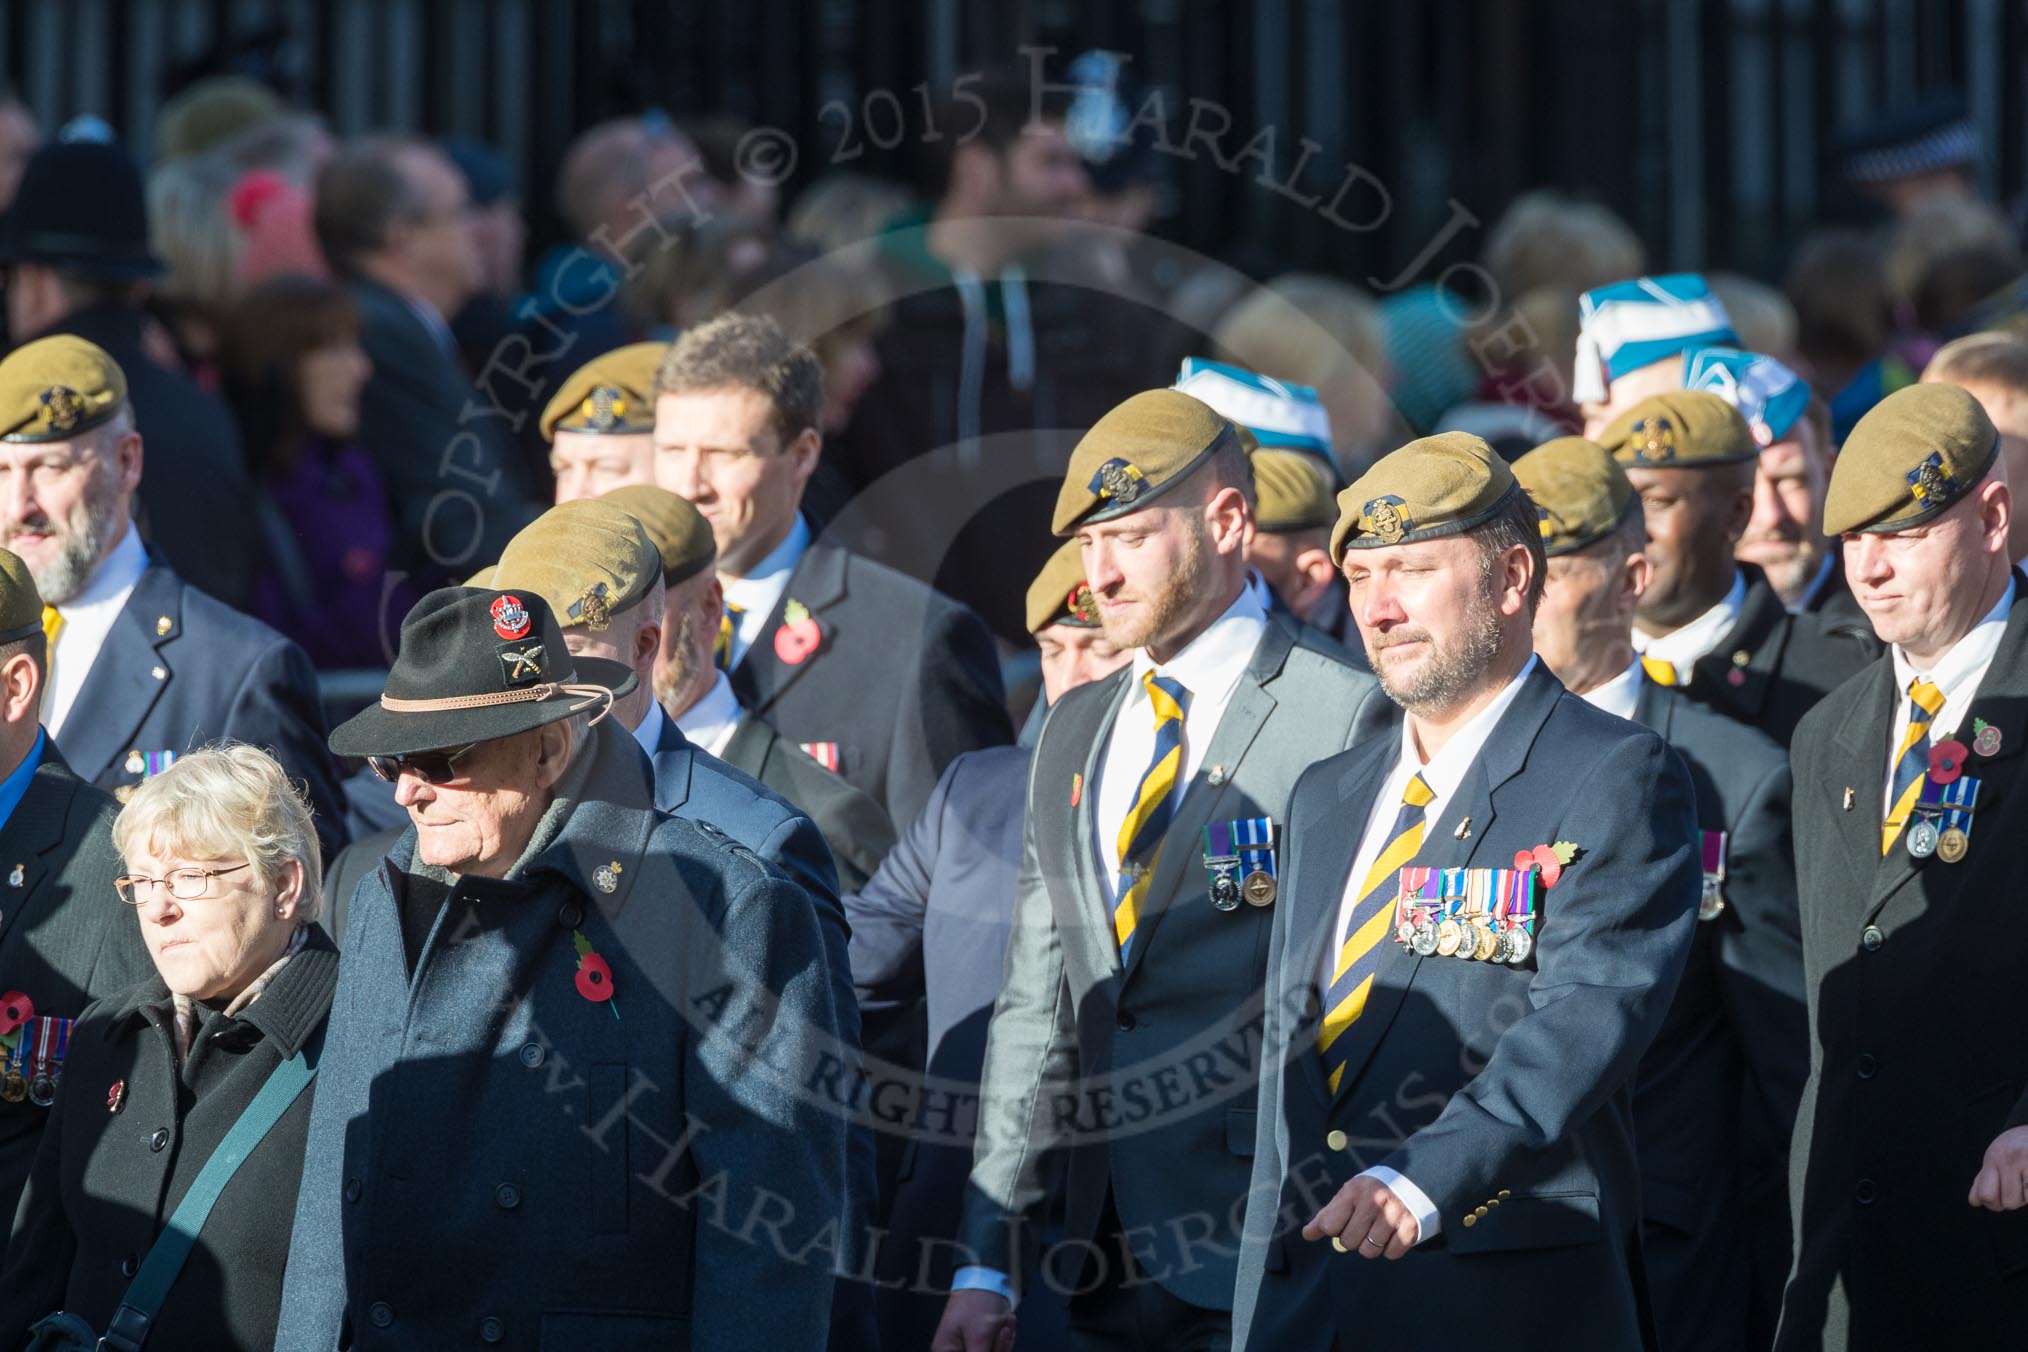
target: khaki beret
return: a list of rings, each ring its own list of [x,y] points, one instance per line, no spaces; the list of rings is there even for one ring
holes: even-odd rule
[[[492,579],[497,566],[489,564],[473,573],[462,585],[466,587],[485,590],[497,590],[493,585]]]
[[[1270,535],[1332,526],[1338,516],[1335,500],[1336,476],[1333,468],[1313,452],[1260,448],[1251,457],[1255,484],[1257,529]]]
[[[590,360],[566,378],[541,415],[540,430],[545,440],[552,440],[558,430],[605,435],[647,434],[653,431],[654,413],[650,395],[654,374],[669,345],[661,342],[645,342],[622,347]]]
[[[1073,451],[1055,508],[1052,530],[1059,536],[1071,534],[1083,524],[1108,520],[1142,509],[1204,462],[1222,446],[1238,444],[1234,425],[1199,400],[1171,388],[1137,393],[1107,412],[1084,436]]]
[[[1518,458],[1512,466],[1515,478],[1537,506],[1545,554],[1551,557],[1580,550],[1610,535],[1626,517],[1635,493],[1624,471],[1601,446],[1581,437],[1569,436],[1553,439]]]
[[[42,631],[43,605],[37,586],[24,561],[10,551],[0,548],[0,644],[17,642]]]
[[[1383,457],[1337,497],[1339,515],[1332,532],[1330,550],[1334,563],[1342,563],[1345,551],[1417,542],[1466,532],[1492,518],[1518,491],[1512,471],[1482,438],[1461,432],[1449,432],[1413,441]]]
[[[510,540],[491,577],[493,590],[530,590],[545,599],[563,628],[606,629],[614,616],[645,599],[658,584],[661,570],[657,553],[642,525],[618,506],[602,499],[579,499],[553,506]]]
[[[1677,390],[1649,397],[1620,415],[1598,436],[1598,441],[1622,466],[1696,468],[1756,459],[1761,449],[1743,415],[1722,397],[1702,390]]]
[[[1099,607],[1087,582],[1078,541],[1073,539],[1063,543],[1052,555],[1028,589],[1026,601],[1027,630],[1034,635],[1057,623],[1082,628],[1100,627]]]
[[[698,574],[715,562],[717,545],[709,523],[690,502],[673,492],[653,485],[633,484],[610,490],[597,500],[615,505],[639,522],[661,557],[664,586],[673,586]]]
[[[1824,532],[1832,537],[1855,532],[1875,533],[1911,529],[1936,517],[1975,488],[1991,470],[1999,447],[1998,431],[1978,401],[1960,385],[1926,382],[1902,388],[1885,397],[1860,418],[1844,442],[1833,467],[1824,512]]]
[[[127,382],[118,364],[103,350],[84,339],[60,334],[24,344],[0,361],[0,440],[11,442],[63,442],[111,420],[127,400]]]

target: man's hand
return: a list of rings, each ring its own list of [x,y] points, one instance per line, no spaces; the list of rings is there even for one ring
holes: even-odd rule
[[[1346,1251],[1369,1259],[1382,1257],[1395,1261],[1409,1251],[1420,1238],[1420,1225],[1412,1213],[1388,1187],[1373,1177],[1356,1176],[1345,1184],[1336,1195],[1303,1229],[1304,1238],[1312,1241],[1335,1236]]]
[[[1972,1185],[1968,1199],[1971,1205],[1998,1212],[2017,1210],[2028,1204],[2028,1125],[2003,1131],[1985,1151],[1983,1166]]]
[[[932,1343],[931,1352],[1011,1352],[1014,1343],[1016,1320],[1008,1301],[998,1293],[977,1289],[951,1291]]]

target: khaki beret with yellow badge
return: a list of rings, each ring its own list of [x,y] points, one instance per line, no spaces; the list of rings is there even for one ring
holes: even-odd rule
[[[641,523],[618,506],[603,499],[580,499],[553,506],[511,539],[491,575],[492,589],[533,591],[549,604],[562,628],[606,629],[613,618],[641,601],[660,585],[661,560]]]
[[[1087,582],[1079,543],[1073,539],[1065,542],[1053,553],[1028,589],[1026,599],[1026,618],[1028,633],[1038,634],[1046,628],[1059,624],[1081,628],[1098,628],[1101,624],[1098,603]]]
[[[1974,489],[1992,469],[1999,447],[1999,433],[1979,402],[1962,387],[1942,382],[1908,386],[1889,394],[1859,419],[1841,448],[1833,468],[1823,514],[1826,535],[1893,532],[1917,527],[1935,518]]]
[[[1635,494],[1623,469],[1603,447],[1580,436],[1567,436],[1551,440],[1518,458],[1513,465],[1514,477],[1537,506],[1545,555],[1553,557],[1578,551],[1612,534],[1626,517]]]
[[[81,338],[59,334],[24,344],[0,361],[0,441],[24,443],[67,441],[112,419],[127,400],[127,383],[119,366],[104,350]]]
[[[1648,468],[1698,468],[1755,460],[1761,449],[1743,415],[1722,397],[1702,390],[1677,390],[1649,397],[1614,419],[1596,439],[1622,466]]]
[[[1080,441],[1073,451],[1055,508],[1052,531],[1059,536],[1069,535],[1085,524],[1106,521],[1146,507],[1225,446],[1239,444],[1235,425],[1198,399],[1169,388],[1135,394],[1105,414]]]
[[[664,586],[673,586],[696,575],[716,561],[716,542],[709,523],[689,501],[669,490],[651,485],[633,484],[614,489],[600,495],[598,501],[615,505],[639,522],[661,557]]]
[[[1334,468],[1314,453],[1261,447],[1251,454],[1256,496],[1255,518],[1257,530],[1271,534],[1290,533],[1332,526],[1338,516],[1335,495],[1337,480]]]
[[[1462,534],[1490,520],[1520,491],[1510,468],[1484,440],[1468,433],[1449,432],[1413,441],[1383,457],[1337,497],[1338,518],[1331,534],[1330,551],[1334,563],[1341,564],[1347,550],[1384,547]]]
[[[0,548],[0,644],[15,643],[43,631],[43,603],[36,584],[24,561],[10,551]]]
[[[650,434],[654,424],[653,404],[650,395],[654,373],[669,345],[661,342],[645,342],[623,347],[594,358],[568,376],[542,413],[540,431],[545,440],[553,440],[557,430],[600,435]]]

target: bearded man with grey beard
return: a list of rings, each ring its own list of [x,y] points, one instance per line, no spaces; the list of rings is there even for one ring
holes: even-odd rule
[[[0,543],[22,558],[42,594],[50,663],[42,720],[76,774],[124,800],[140,782],[189,750],[223,738],[268,750],[308,792],[326,857],[342,845],[342,813],[315,676],[301,649],[271,629],[187,584],[151,551],[130,507],[143,479],[144,453],[121,369],[104,350],[78,337],[56,336],[25,344],[0,361]]]
[[[1135,655],[1125,668],[1064,693],[1042,726],[1029,781],[1023,849],[1004,979],[987,1033],[975,1158],[957,1242],[962,1256],[933,1346],[941,1352],[983,1352],[1014,1329],[1024,1290],[1067,1293],[1073,1348],[1223,1349],[1230,1343],[1233,1278],[1248,1173],[1265,940],[1277,911],[1283,804],[1309,762],[1383,729],[1389,710],[1372,676],[1302,644],[1269,617],[1246,581],[1255,492],[1251,466],[1235,425],[1192,396],[1167,389],[1134,395],[1095,424],[1075,449],[1058,495],[1054,531],[1079,543],[1086,580],[1108,642]],[[1062,1240],[1042,1251],[1042,1221],[1061,1209]]]

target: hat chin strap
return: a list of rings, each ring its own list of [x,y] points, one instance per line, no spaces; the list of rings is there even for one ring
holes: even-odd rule
[[[459,711],[526,703],[544,702],[559,695],[582,699],[569,713],[576,714],[598,703],[602,706],[589,722],[594,727],[611,712],[616,694],[606,686],[565,682],[540,683],[521,690],[420,700],[401,699],[382,694],[378,700],[383,708],[396,713],[425,713]]]

